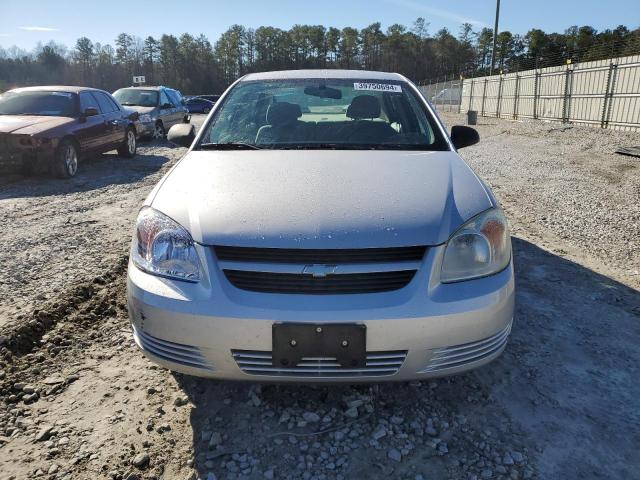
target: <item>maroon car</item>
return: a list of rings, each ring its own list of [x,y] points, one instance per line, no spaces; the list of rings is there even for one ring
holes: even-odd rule
[[[117,149],[119,156],[135,157],[137,145],[137,134],[136,123],[138,114],[123,107],[108,93],[101,90],[82,87],[54,86],[17,88],[0,95],[0,169],[21,167],[26,172],[47,170],[60,178],[73,177],[77,172],[79,159],[95,154]]]

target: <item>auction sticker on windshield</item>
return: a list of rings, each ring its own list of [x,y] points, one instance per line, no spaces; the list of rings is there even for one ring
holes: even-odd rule
[[[400,85],[388,84],[379,83],[361,82],[354,82],[354,89],[357,90],[380,91],[385,92],[402,92],[402,89]]]

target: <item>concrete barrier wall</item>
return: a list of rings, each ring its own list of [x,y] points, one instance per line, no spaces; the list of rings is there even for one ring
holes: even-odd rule
[[[640,55],[609,59],[498,75],[463,80],[460,111],[477,110],[479,115],[512,119],[530,118],[567,123],[578,123],[622,130],[640,130]]]

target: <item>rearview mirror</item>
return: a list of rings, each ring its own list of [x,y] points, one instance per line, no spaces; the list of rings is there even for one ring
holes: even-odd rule
[[[195,138],[195,129],[193,125],[189,124],[177,124],[170,128],[167,134],[167,139],[171,142],[178,145],[189,148],[193,142]]]
[[[83,113],[84,118],[85,117],[89,117],[94,116],[99,114],[98,110],[94,107],[87,107]]]
[[[458,149],[473,145],[480,141],[480,137],[477,131],[470,127],[457,125],[452,127],[451,132],[451,140],[455,148]]]

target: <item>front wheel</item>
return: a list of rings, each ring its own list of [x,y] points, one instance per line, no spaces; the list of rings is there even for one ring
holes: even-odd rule
[[[154,128],[153,137],[154,140],[163,140],[165,137],[165,130],[163,125],[162,122],[157,122]]]
[[[137,147],[136,135],[133,129],[129,128],[126,132],[124,143],[117,149],[119,155],[127,158],[131,158],[136,155]]]
[[[70,178],[76,175],[78,167],[78,152],[76,146],[72,141],[67,139],[68,140],[63,140],[56,151],[54,160],[53,173],[59,178]]]
[[[208,114],[210,112],[210,108],[206,107],[203,108],[203,113],[206,114]]]

